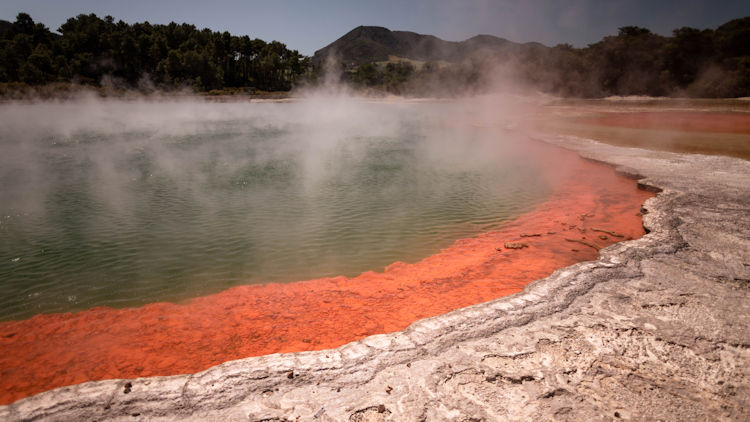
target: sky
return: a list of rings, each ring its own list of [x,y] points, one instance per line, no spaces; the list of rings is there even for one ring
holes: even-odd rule
[[[127,0],[1,0],[0,5],[0,19],[14,21],[18,12],[25,12],[54,31],[69,18],[82,13],[94,13],[101,17],[108,15],[128,23],[148,21],[153,24],[181,23],[186,22],[199,27],[262,39],[266,41],[277,40],[305,55],[311,55],[359,25],[373,25],[434,35],[449,41],[460,41],[479,34],[493,35],[517,42],[540,42],[551,47],[560,43],[569,43],[577,47],[584,47],[608,35],[615,35],[619,27],[631,25],[644,27],[663,35],[671,35],[672,30],[681,27],[714,28],[732,19],[750,16],[750,1],[746,0],[366,0],[265,0]]]

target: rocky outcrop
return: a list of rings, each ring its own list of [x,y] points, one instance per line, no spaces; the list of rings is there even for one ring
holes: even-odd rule
[[[57,389],[0,408],[1,420],[109,420],[390,421],[593,420],[638,419],[669,420],[750,420],[750,162],[734,158],[677,154],[607,146],[583,139],[557,138],[546,140],[578,151],[587,158],[606,162],[637,179],[641,187],[661,192],[643,205],[643,223],[649,234],[636,240],[622,242],[601,250],[599,259],[565,268],[528,286],[519,294],[416,322],[402,332],[369,337],[333,350],[256,357],[226,363],[192,375],[93,382]]]

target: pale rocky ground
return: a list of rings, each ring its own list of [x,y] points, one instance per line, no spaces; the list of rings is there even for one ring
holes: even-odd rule
[[[629,420],[750,420],[750,162],[734,158],[677,154],[609,146],[582,139],[560,138],[547,140],[580,151],[581,155],[615,165],[625,173],[642,176],[641,185],[663,192],[645,203],[644,225],[651,233],[640,239],[619,243],[601,251],[600,260],[570,266],[528,286],[522,293],[417,322],[403,332],[373,336],[334,350],[259,357],[233,361],[193,375],[93,382],[61,388],[0,407],[0,420],[115,420],[360,421]]]

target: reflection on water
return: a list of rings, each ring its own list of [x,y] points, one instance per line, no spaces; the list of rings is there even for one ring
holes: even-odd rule
[[[1,105],[0,115],[0,319],[19,319],[41,312],[59,312],[101,305],[126,306],[162,300],[172,301],[219,291],[236,284],[290,281],[379,270],[395,261],[414,261],[446,247],[456,239],[487,231],[537,204],[548,192],[535,167],[509,139],[474,128],[448,124],[454,116],[449,106],[430,104],[389,104],[344,100],[327,103],[326,110],[307,100],[289,104],[166,102],[98,102],[92,103]]]

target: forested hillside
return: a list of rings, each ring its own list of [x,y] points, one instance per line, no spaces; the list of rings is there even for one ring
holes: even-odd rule
[[[273,91],[289,90],[298,78],[306,71],[308,59],[277,41],[268,42],[243,36],[234,36],[227,32],[220,33],[186,24],[153,25],[147,22],[128,24],[108,16],[102,19],[93,14],[83,15],[68,19],[59,29],[59,34],[53,33],[41,23],[36,23],[28,14],[20,13],[15,22],[0,24],[0,82],[20,82],[32,85],[71,81],[83,84],[99,85],[103,82],[132,88],[147,85],[154,85],[162,89],[191,87],[201,91],[231,87],[251,87],[258,90]]]
[[[309,83],[323,82],[323,73],[332,73],[345,83],[371,93],[389,93],[418,96],[452,96],[481,92],[504,85],[525,88],[566,97],[599,97],[615,95],[684,96],[695,97],[750,97],[750,17],[732,20],[715,29],[678,28],[668,38],[636,26],[620,27],[618,32],[582,49],[566,44],[548,47],[538,43],[521,44],[489,35],[479,35],[461,42],[445,41],[431,35],[360,26],[315,53],[312,58],[306,57],[280,43],[200,29],[188,24],[153,25],[147,22],[128,24],[108,16],[102,19],[93,14],[71,17],[55,33],[23,12],[13,22],[0,21],[0,83],[37,87],[58,83],[71,83],[96,86],[114,86],[126,89],[170,90],[189,87],[198,91],[224,90],[245,92],[266,91],[287,91],[303,80]]]
[[[311,62],[320,71],[328,61],[328,67],[340,71],[343,79],[362,88],[404,94],[424,95],[430,93],[441,95],[481,91],[493,84],[514,84],[561,96],[594,97],[617,95],[631,95],[713,97],[750,97],[750,17],[730,21],[714,30],[683,27],[675,30],[670,37],[658,35],[645,28],[631,26],[619,28],[619,32],[585,48],[575,48],[567,44],[547,47],[537,43],[520,44],[492,36],[481,35],[459,43],[446,41],[430,36],[376,27],[358,27],[316,53]]]

